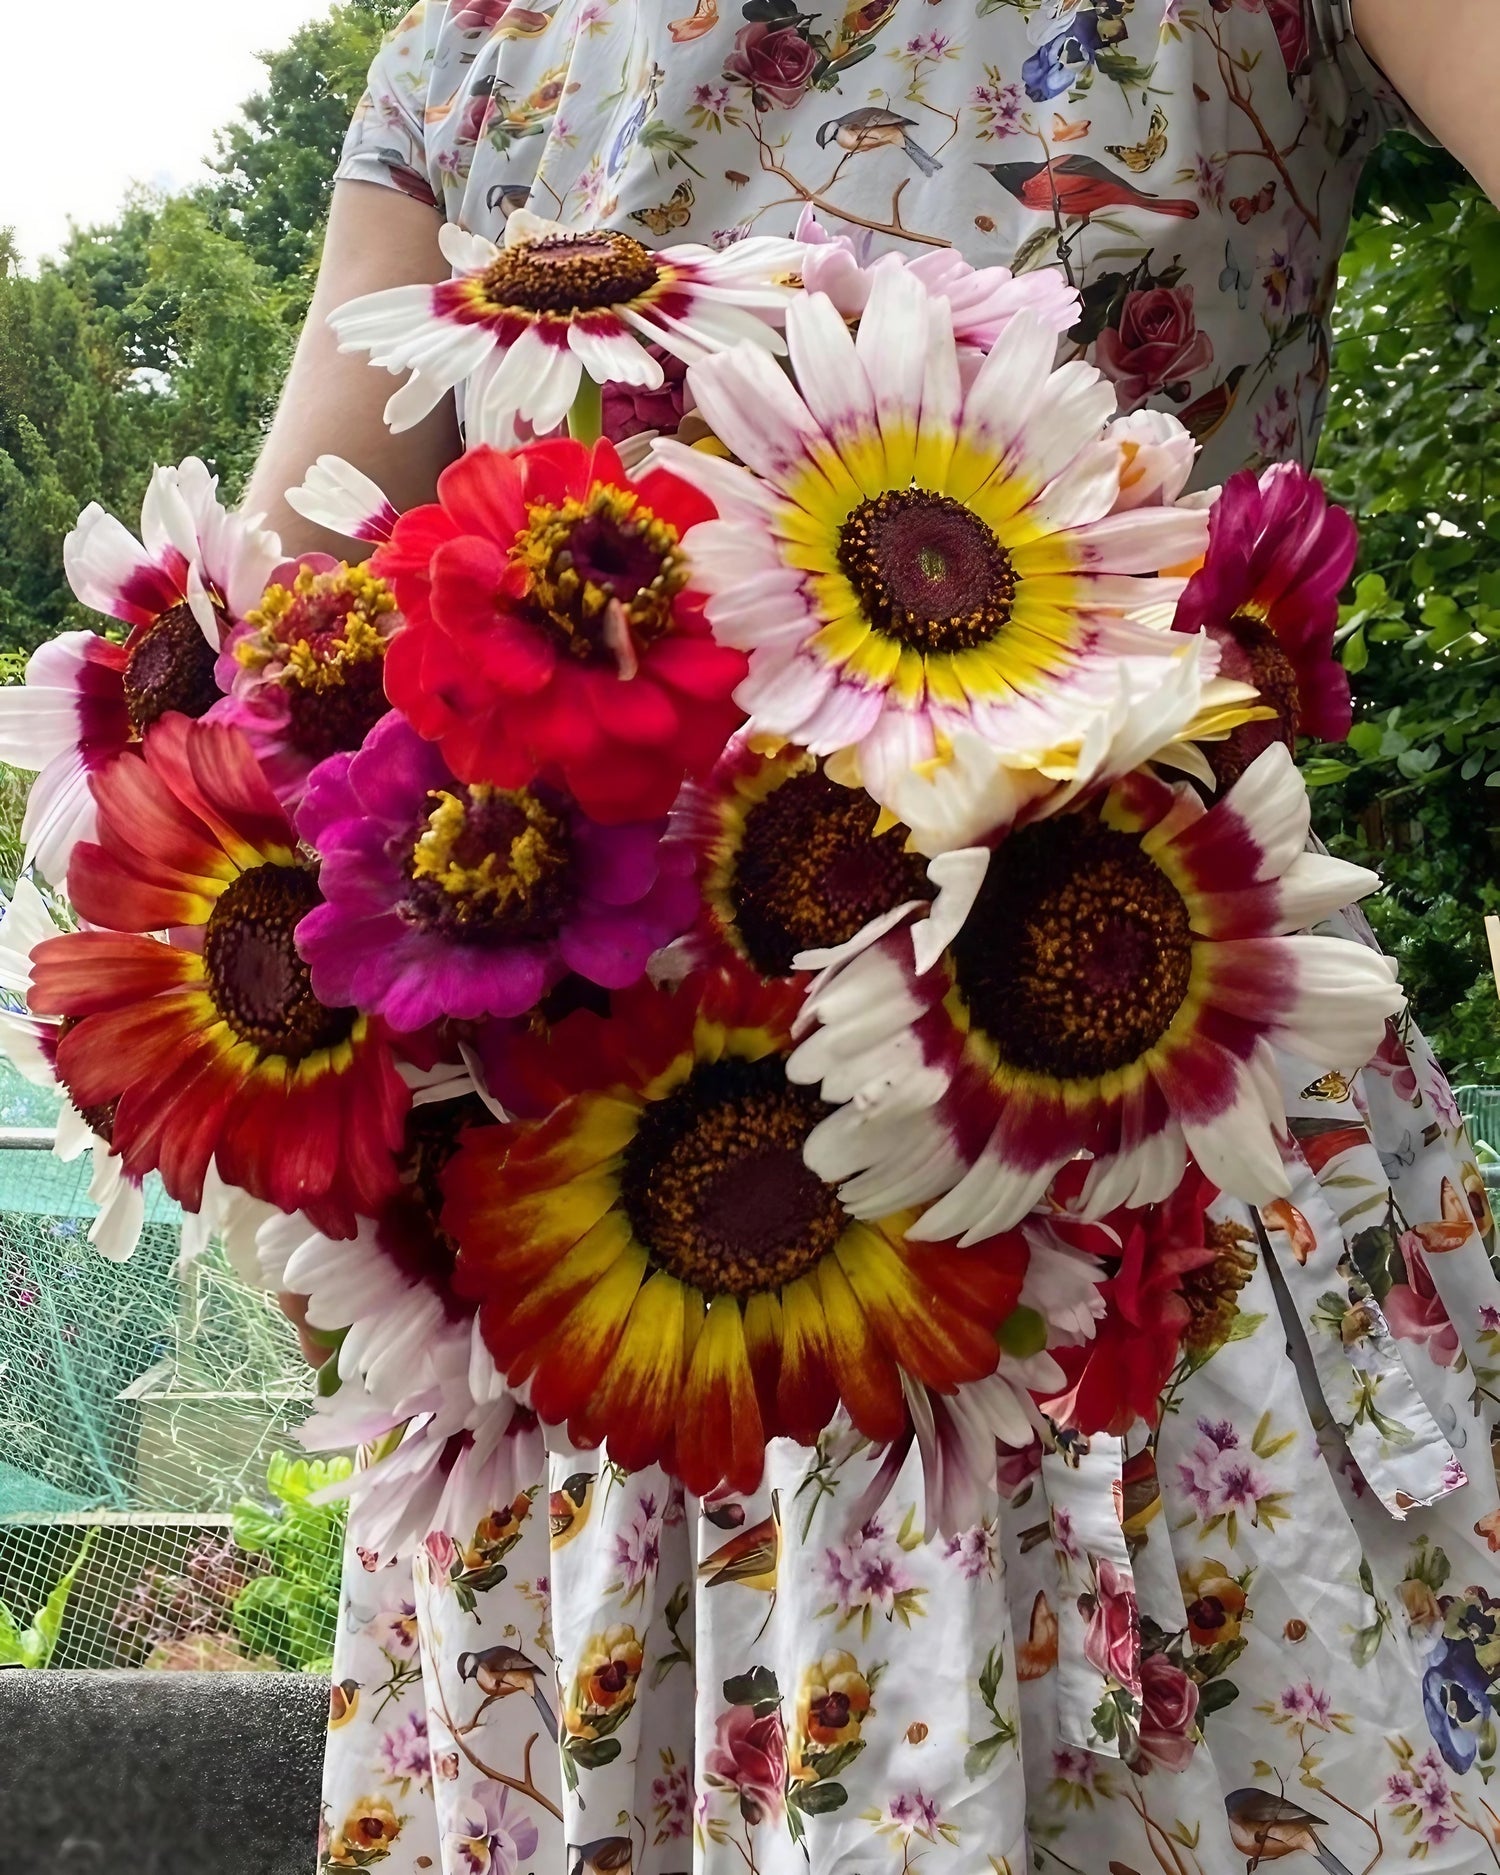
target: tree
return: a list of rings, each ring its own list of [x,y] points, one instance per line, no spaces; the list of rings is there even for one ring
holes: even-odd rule
[[[1500,404],[1500,214],[1448,158],[1403,139],[1387,148],[1370,177],[1368,202],[1345,257],[1330,411],[1320,463],[1334,494],[1360,516],[1363,538],[1360,577],[1343,625],[1343,659],[1354,681],[1359,717],[1346,748],[1318,751],[1306,764],[1322,833],[1337,852],[1379,866],[1386,889],[1369,907],[1375,928],[1399,960],[1417,1014],[1457,1078],[1500,1078],[1500,1032],[1481,914],[1500,909],[1500,681],[1500,481],[1490,464]]]

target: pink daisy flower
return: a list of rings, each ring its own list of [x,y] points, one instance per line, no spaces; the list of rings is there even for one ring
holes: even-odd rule
[[[123,643],[86,631],[65,632],[39,648],[28,663],[25,686],[0,691],[0,761],[37,773],[23,824],[27,865],[35,863],[54,886],[64,885],[72,848],[93,836],[96,823],[90,777],[109,765],[168,711],[201,718],[220,699],[214,666],[225,635],[259,597],[282,552],[277,539],[252,520],[229,513],[218,500],[217,483],[200,460],[189,458],[176,468],[157,468],[144,499],[140,539],[95,503],[86,508],[64,544],[64,564],[70,584],[81,604],[130,628]]]

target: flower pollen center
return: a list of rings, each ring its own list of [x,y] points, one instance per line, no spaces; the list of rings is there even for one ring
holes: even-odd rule
[[[214,675],[217,655],[188,604],[182,603],[155,619],[133,640],[123,676],[126,707],[132,727],[141,735],[168,712],[177,712],[196,720],[204,716],[222,697]]]
[[[798,952],[845,944],[877,916],[901,904],[934,897],[923,858],[905,851],[907,830],[899,824],[876,836],[877,810],[863,790],[842,787],[831,780],[809,760],[808,766],[784,781],[747,812],[726,897],[740,945],[756,972],[767,978],[789,975]]]
[[[1011,618],[1017,583],[1010,557],[990,528],[968,507],[951,497],[920,489],[889,491],[855,508],[840,530],[838,560],[873,626],[903,645],[924,653],[951,653],[985,644],[1003,630]]]
[[[355,1009],[328,1009],[313,994],[309,971],[295,947],[295,930],[300,921],[321,902],[315,876],[307,867],[263,864],[241,874],[218,899],[205,928],[202,954],[209,993],[220,1015],[237,1038],[266,1054],[297,1063],[316,1052],[336,1047],[349,1039],[358,1018]]]
[[[998,847],[972,913],[951,948],[957,989],[978,1029],[983,1030],[1006,1066],[1066,1080],[1096,1078],[1134,1063],[1167,1032],[1188,991],[1193,963],[1189,911],[1177,889],[1131,836],[1106,827],[1091,816],[1073,813],[1020,830]]]
[[[659,263],[643,245],[627,235],[604,231],[573,234],[557,234],[505,248],[475,284],[476,296],[490,312],[519,311],[568,317],[639,300],[657,286],[661,272]]]
[[[272,585],[246,620],[252,631],[235,648],[236,659],[244,668],[279,682],[287,692],[290,710],[289,735],[293,746],[315,760],[357,748],[389,708],[384,689],[384,663],[396,600],[388,584],[361,566],[342,566],[322,573],[304,566],[290,586]]]
[[[538,792],[473,784],[458,792],[434,791],[427,796],[428,811],[413,840],[404,864],[410,884],[402,910],[408,922],[461,941],[542,941],[555,936],[572,903],[573,836],[565,813]]]
[[[623,1204],[637,1238],[655,1265],[709,1297],[725,1294],[740,1298],[779,1288],[814,1268],[838,1243],[847,1219],[835,1191],[806,1167],[802,1150],[812,1129],[832,1110],[811,1091],[787,1082],[783,1057],[774,1055],[752,1062],[732,1057],[698,1066],[682,1087],[645,1109],[619,1174]]]
[[[571,497],[558,506],[537,503],[530,510],[530,524],[511,549],[512,562],[525,571],[529,599],[567,655],[591,665],[612,664],[624,680],[637,674],[640,654],[670,629],[673,602],[687,584],[688,572],[677,529],[644,506],[633,491],[598,483],[584,500]]]

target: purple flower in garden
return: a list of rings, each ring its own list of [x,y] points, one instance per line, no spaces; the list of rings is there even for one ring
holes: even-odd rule
[[[666,820],[601,827],[564,796],[542,785],[512,790],[457,782],[439,752],[394,711],[377,725],[357,754],[333,756],[314,771],[298,819],[298,833],[321,854],[324,902],[298,926],[297,944],[310,968],[314,993],[333,1007],[355,1005],[407,1033],[445,1017],[462,1020],[523,1015],[570,971],[607,989],[623,989],[641,977],[650,954],[691,925],[698,905],[692,878],[660,844]]]

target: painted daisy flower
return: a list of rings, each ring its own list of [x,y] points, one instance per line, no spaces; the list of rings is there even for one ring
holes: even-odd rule
[[[702,891],[697,923],[691,934],[669,952],[659,975],[738,958],[765,981],[791,976],[801,960],[818,965],[877,921],[913,910],[935,896],[922,859],[906,850],[906,829],[881,812],[864,792],[832,782],[819,759],[797,750],[758,755],[743,737],[735,738],[706,782],[686,786],[671,819],[671,836],[691,855]]]
[[[300,1444],[314,1452],[366,1451],[370,1462],[319,1496],[322,1501],[348,1500],[350,1543],[383,1558],[413,1554],[430,1532],[470,1533],[499,1505],[509,1504],[533,1485],[545,1466],[545,1449],[536,1417],[501,1387],[492,1397],[475,1392],[466,1376],[460,1381],[411,1389],[395,1406],[384,1406],[360,1386],[347,1382],[330,1398],[320,1399],[313,1415],[296,1432]]]
[[[902,1374],[942,1392],[994,1372],[1027,1267],[1024,1240],[1009,1235],[966,1253],[946,1244],[917,1252],[908,1240],[909,1214],[859,1223],[803,1161],[805,1142],[829,1109],[785,1075],[794,992],[715,972],[668,994],[643,988],[618,997],[603,1053],[582,1062],[579,1090],[543,1122],[469,1134],[448,1173],[444,1223],[460,1243],[459,1285],[481,1298],[481,1331],[508,1383],[581,1448],[607,1443],[612,1460],[632,1470],[660,1463],[701,1494],[721,1485],[743,1494],[759,1485],[767,1439],[783,1435],[810,1446],[841,1407],[865,1436],[885,1444],[907,1426]]]
[[[353,1235],[356,1212],[370,1213],[390,1195],[409,1095],[380,1032],[359,1011],[320,1004],[294,943],[295,928],[319,899],[316,874],[298,852],[296,835],[236,730],[169,715],[144,739],[144,756],[116,763],[93,778],[101,843],[79,846],[69,875],[72,903],[93,928],[48,940],[34,951],[31,1003],[36,1013],[66,1018],[57,1071],[81,1112],[113,1106],[112,1143],[129,1176],[160,1170],[167,1192],[190,1210],[198,1210],[211,1161],[225,1182],[287,1211],[302,1209],[332,1236]],[[171,930],[170,944],[147,934]]]
[[[29,797],[23,829],[27,856],[56,887],[65,884],[69,854],[80,839],[92,838],[95,821],[89,781],[169,710],[200,718],[220,699],[214,665],[227,629],[255,603],[282,554],[278,540],[251,520],[228,513],[217,499],[217,481],[200,461],[191,457],[176,468],[157,468],[144,499],[140,540],[95,503],[86,508],[64,544],[64,564],[71,587],[81,604],[130,628],[123,644],[84,630],[64,633],[38,648],[28,663],[25,686],[0,691],[0,761],[39,774]]]
[[[444,1175],[467,1129],[494,1124],[489,1108],[462,1079],[418,1095],[406,1119],[395,1189],[373,1216],[361,1217],[353,1239],[328,1239],[301,1215],[268,1219],[258,1234],[259,1259],[266,1279],[278,1290],[306,1297],[308,1325],[327,1334],[342,1334],[336,1358],[340,1381],[364,1386],[376,1401],[390,1408],[427,1387],[473,1386],[477,1398],[496,1394],[499,1380],[476,1330],[476,1307],[452,1286],[458,1247],[440,1224]]]
[[[373,365],[413,374],[387,405],[386,421],[397,434],[418,424],[458,385],[469,379],[468,420],[478,437],[513,441],[518,417],[542,435],[560,426],[586,380],[660,389],[663,369],[645,347],[649,341],[689,363],[725,347],[751,343],[769,351],[782,349],[775,332],[793,295],[802,249],[793,241],[752,238],[720,252],[695,244],[650,251],[629,235],[602,230],[571,230],[522,210],[509,215],[503,247],[449,224],[439,237],[455,277],[445,283],[388,289],[350,302],[329,317],[344,352],[368,351]]]
[[[522,1016],[572,971],[605,988],[621,989],[642,978],[649,956],[691,924],[698,901],[687,854],[662,846],[667,819],[600,827],[565,795],[540,783],[514,790],[457,781],[439,750],[393,711],[374,729],[357,755],[334,757],[315,771],[297,819],[298,833],[320,856],[323,901],[298,927],[297,942],[321,1001],[355,1005],[406,1032],[440,1021]]]
[[[217,665],[217,682],[227,695],[214,709],[214,719],[242,730],[274,791],[285,807],[296,808],[313,767],[331,755],[358,749],[373,726],[390,711],[384,685],[387,645],[401,623],[391,586],[364,566],[350,565],[320,554],[309,554],[277,569],[259,602],[232,631]]]
[[[1026,312],[1059,338],[1079,322],[1081,299],[1060,268],[1041,268],[1019,276],[1002,266],[975,268],[953,249],[932,250],[912,260],[889,254],[872,259],[873,236],[832,235],[819,224],[814,209],[806,208],[799,222],[795,238],[802,244],[801,277],[805,291],[827,295],[846,321],[856,322],[867,310],[877,271],[897,267],[909,271],[931,295],[946,300],[951,308],[953,336],[960,347],[987,354],[1015,315]]]
[[[319,457],[301,485],[287,491],[285,501],[299,516],[346,538],[379,545],[389,541],[399,514],[378,484],[347,461],[333,454]]]
[[[589,816],[605,824],[652,819],[669,811],[685,775],[707,774],[742,718],[731,697],[747,668],[744,655],[715,643],[690,580],[681,537],[714,511],[693,487],[662,470],[629,480],[612,446],[556,442],[530,445],[510,455],[479,448],[448,469],[439,482],[439,504],[409,511],[371,565],[392,582],[406,622],[387,659],[387,693],[423,736],[440,744],[449,766],[464,782],[525,788],[544,770],[559,777]]]
[[[878,1215],[940,1196],[910,1234],[974,1241],[1025,1218],[1069,1159],[1093,1161],[1077,1210],[1085,1218],[1166,1199],[1182,1180],[1189,1152],[1220,1190],[1253,1203],[1288,1195],[1278,1142],[1286,1121],[1271,1045],[1348,1072],[1364,1066],[1403,999],[1390,961],[1358,944],[1301,931],[1377,885],[1374,874],[1305,850],[1310,814],[1306,791],[1285,749],[1268,749],[1217,805],[1142,771],[989,847],[944,855],[930,869],[941,889],[927,921],[888,934],[812,989],[803,1017],[820,1025],[793,1057],[790,1074],[841,1106],[808,1140],[808,1164],[856,1215]]]
[[[754,733],[829,755],[850,749],[861,782],[883,803],[894,778],[943,754],[955,732],[968,727],[992,742],[1065,742],[1113,692],[1117,657],[1170,655],[1170,635],[1127,616],[1181,590],[1171,582],[1142,577],[1200,556],[1207,522],[1201,510],[1146,506],[1117,514],[1125,450],[1104,428],[1115,409],[1113,388],[1082,361],[1052,371],[1056,334],[1025,313],[1010,321],[969,388],[962,387],[949,307],[903,269],[879,271],[855,337],[826,297],[809,295],[790,308],[788,334],[797,389],[771,360],[747,348],[694,365],[688,376],[702,415],[739,464],[662,441],[655,455],[710,494],[722,518],[693,530],[686,547],[717,638],[751,653],[750,674],[737,693]]]
[[[39,890],[23,876],[0,917],[0,989],[19,1006],[0,1009],[0,1052],[30,1084],[56,1092],[62,1101],[53,1151],[66,1163],[88,1152],[93,1155],[89,1195],[99,1213],[90,1226],[88,1239],[109,1262],[126,1262],[134,1253],[144,1221],[144,1197],[140,1181],[128,1179],[119,1160],[109,1150],[114,1115],[109,1107],[80,1112],[57,1077],[56,1060],[61,1024],[55,1019],[30,1015],[31,954],[38,944],[59,935],[60,929]]]
[[[1341,743],[1349,731],[1352,713],[1348,675],[1333,653],[1339,596],[1351,576],[1358,551],[1357,529],[1348,512],[1329,502],[1319,481],[1293,462],[1268,468],[1259,479],[1248,469],[1230,478],[1211,512],[1207,558],[1182,595],[1175,618],[1178,631],[1205,632],[1220,648],[1223,675],[1253,684],[1276,713],[1273,720],[1246,725],[1208,755],[1220,786],[1231,784],[1265,747],[1278,740],[1294,750],[1298,734]]]

